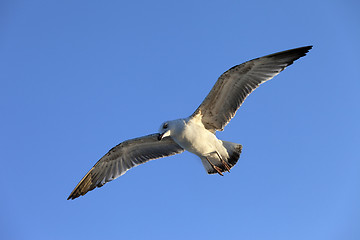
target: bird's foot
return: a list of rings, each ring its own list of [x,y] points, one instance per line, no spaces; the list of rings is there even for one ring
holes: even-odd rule
[[[218,156],[220,160],[228,172],[230,173],[230,168],[226,161],[223,160],[220,154],[216,151],[216,153]]]
[[[213,168],[214,169],[216,170],[219,175],[223,176],[223,175],[220,168],[218,167],[214,164],[206,157],[206,159]]]
[[[220,168],[214,165],[213,168],[217,171],[219,175],[224,176],[222,173]]]

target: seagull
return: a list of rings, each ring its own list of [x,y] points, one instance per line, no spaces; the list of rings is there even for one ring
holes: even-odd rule
[[[67,200],[74,199],[121,176],[131,168],[148,161],[181,153],[186,150],[196,155],[201,159],[202,163],[208,174],[217,174],[222,175],[236,164],[242,151],[242,145],[218,139],[215,135],[216,131],[222,131],[233,117],[247,96],[261,84],[273,78],[296,60],[305,55],[313,46],[306,46],[272,54],[251,60],[231,68],[221,75],[205,99],[191,116],[162,123],[158,133],[153,134],[125,141],[114,147],[95,164],[81,180],[70,194]]]

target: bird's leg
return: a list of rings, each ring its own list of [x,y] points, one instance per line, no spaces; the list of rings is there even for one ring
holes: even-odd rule
[[[223,164],[229,173],[230,173],[230,168],[228,164],[227,165],[226,161],[223,160],[220,154],[216,151],[215,151],[218,156],[220,160]]]
[[[223,175],[220,168],[215,165],[206,157],[205,156],[206,159],[213,168],[217,171],[219,175],[223,176]]]

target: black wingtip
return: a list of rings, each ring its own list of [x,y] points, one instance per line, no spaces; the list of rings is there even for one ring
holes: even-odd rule
[[[292,56],[297,55],[298,57],[299,58],[306,55],[306,53],[307,53],[311,50],[313,46],[312,45],[308,45],[310,46],[307,46],[291,49],[279,52],[265,56],[266,57],[274,57],[283,56],[281,57],[288,56]]]
[[[81,196],[83,194],[79,193],[78,186],[75,187],[75,188],[70,194],[67,199],[68,200],[73,200]],[[78,185],[82,182],[81,180],[80,183]]]
[[[305,53],[309,52],[313,47],[313,45],[308,45],[310,46],[307,46],[299,48],[300,49],[304,49]]]
[[[311,45],[303,47],[302,47],[289,50],[287,51],[291,52],[295,52],[300,54],[299,58],[304,56],[314,47]]]
[[[68,200],[73,200],[80,196],[81,195],[75,196],[72,192],[67,199]]]
[[[285,60],[286,61],[286,65],[283,69],[288,66],[292,64],[296,60],[307,55],[307,53],[311,50],[313,46],[312,45],[308,45],[310,46],[307,46],[291,49],[280,52],[279,52],[265,56],[264,57],[264,58],[279,59],[283,61]]]
[[[302,52],[305,56],[306,54],[307,53],[314,47],[311,45],[307,46],[306,46],[293,49],[287,50],[290,52]]]
[[[302,50],[307,52],[314,47],[312,46],[314,45],[307,45],[309,46],[305,46],[292,49],[286,50],[289,51],[293,51]]]

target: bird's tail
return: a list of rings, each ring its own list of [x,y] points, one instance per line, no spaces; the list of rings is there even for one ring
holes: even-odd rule
[[[201,159],[204,166],[208,174],[213,174],[218,173],[222,175],[221,173],[227,171],[229,171],[237,162],[240,156],[242,149],[242,145],[240,144],[224,141],[222,141],[223,145],[228,153],[226,155],[216,152],[208,154],[206,157],[202,158]]]

